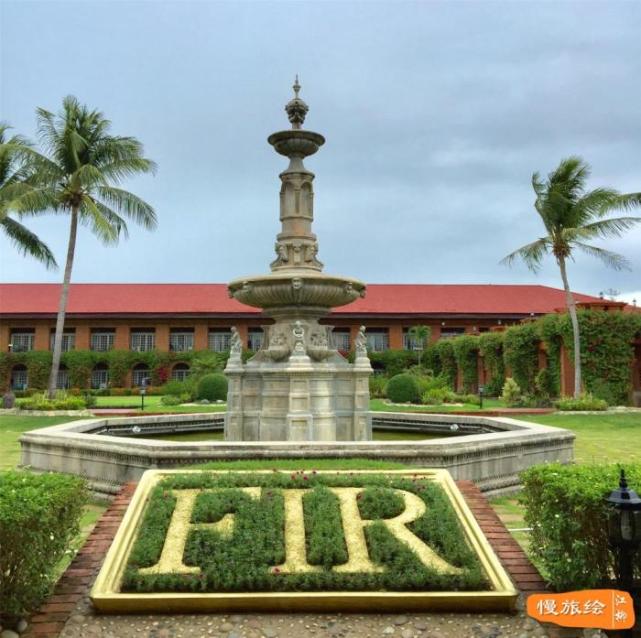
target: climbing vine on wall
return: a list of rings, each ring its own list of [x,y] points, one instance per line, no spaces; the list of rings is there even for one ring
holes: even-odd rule
[[[641,336],[641,314],[617,312],[587,311],[579,311],[578,315],[581,339],[581,356],[583,383],[586,389],[597,397],[605,400],[611,405],[628,404],[631,390],[631,380],[630,367],[635,353],[630,345],[635,336]],[[574,356],[571,324],[567,316],[563,316],[560,325],[560,330],[571,361]]]
[[[563,343],[563,337],[561,329],[562,323],[568,319],[567,315],[551,314],[543,317],[537,321],[537,325],[541,339],[545,346],[547,362],[547,379],[551,396],[559,396],[561,388],[561,354]]]
[[[509,367],[511,376],[523,391],[533,391],[535,378],[538,371],[538,350],[540,338],[535,322],[529,322],[508,328],[505,332],[503,348],[505,365]]]
[[[499,396],[505,381],[505,365],[503,355],[503,349],[504,333],[500,332],[487,332],[479,336],[479,352],[483,359],[483,363],[488,375],[485,391],[490,396]]]
[[[464,393],[471,393],[476,392],[478,381],[478,367],[479,337],[471,335],[463,335],[453,339],[452,344],[458,370],[461,374]]]
[[[455,390],[457,375],[457,364],[451,339],[440,339],[435,345],[435,351],[439,361],[440,365],[439,373],[447,379],[452,390]]]

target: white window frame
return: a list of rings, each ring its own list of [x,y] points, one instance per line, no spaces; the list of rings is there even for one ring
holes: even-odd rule
[[[75,331],[64,331],[62,337],[62,343],[61,352],[67,352],[75,349]],[[53,351],[54,347],[55,335],[55,331],[50,333],[50,350]]]
[[[230,350],[231,340],[231,329],[210,329],[208,335],[208,349],[215,352],[225,352]]]
[[[350,330],[333,329],[332,334],[333,347],[337,350],[343,352],[349,352],[351,347],[351,337]]]
[[[109,372],[108,368],[94,368],[91,373],[91,389],[102,389],[108,387],[109,379]]]
[[[184,352],[193,350],[194,346],[194,331],[170,331],[169,342],[169,350],[172,352]]]
[[[385,329],[370,329],[366,330],[367,348],[369,352],[381,352],[389,349],[389,330]]]
[[[191,372],[191,370],[189,367],[185,368],[174,366],[171,373],[171,379],[175,381],[185,381]]]
[[[264,341],[264,330],[261,328],[253,328],[248,330],[248,339],[247,346],[249,350],[257,351],[261,348]]]
[[[130,348],[132,351],[143,352],[151,351],[155,349],[155,331],[151,330],[146,331],[131,331],[130,336]]]
[[[35,336],[35,332],[20,332],[16,331],[11,333],[10,337],[11,349],[12,352],[24,352],[33,350]]]
[[[460,326],[454,326],[450,327],[441,327],[441,338],[447,339],[450,338],[455,338],[465,334],[465,328]],[[457,332],[451,332],[455,330]]]
[[[28,371],[26,368],[18,370],[12,369],[10,381],[11,381],[11,388],[14,390],[25,390],[28,386]],[[20,379],[20,383],[16,382]]]
[[[114,348],[115,331],[109,330],[102,331],[100,330],[93,331],[92,329],[90,336],[90,349],[93,351],[104,352]]]
[[[59,369],[57,373],[56,384],[56,389],[66,389],[70,388],[70,380],[69,373],[68,369]]]
[[[151,378],[151,371],[148,366],[143,368],[136,368],[132,369],[132,385],[138,387],[142,386],[142,380],[146,378]],[[138,378],[138,382],[136,381]]]

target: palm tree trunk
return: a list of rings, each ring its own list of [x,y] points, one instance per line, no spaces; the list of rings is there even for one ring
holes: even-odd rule
[[[75,251],[77,233],[78,217],[78,208],[73,208],[71,214],[71,219],[67,255],[62,288],[57,317],[53,349],[53,357],[48,389],[48,395],[50,399],[54,398],[57,386],[57,379],[62,351],[62,342],[70,281]]]
[[[580,333],[575,301],[568,282],[565,259],[562,257],[557,260],[559,265],[566,295],[566,302],[571,321],[573,332],[574,360],[574,370],[575,374],[574,381],[574,398],[579,398],[581,391],[581,366],[580,343]]]

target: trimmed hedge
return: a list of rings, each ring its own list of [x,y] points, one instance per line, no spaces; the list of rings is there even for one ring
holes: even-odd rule
[[[371,474],[355,476],[296,472],[291,474],[280,472],[253,474],[231,473],[175,475],[161,482],[153,491],[123,576],[123,590],[129,592],[316,591],[350,591],[474,590],[489,587],[478,559],[470,549],[451,504],[440,486],[432,481]],[[154,565],[160,557],[176,501],[173,490],[186,489],[210,490],[217,487],[229,489],[222,491],[205,491],[197,496],[192,516],[192,523],[218,522],[227,513],[234,513],[234,530],[230,537],[222,539],[218,533],[205,529],[195,529],[189,535],[185,549],[185,564],[201,567],[200,574],[141,574],[139,568]],[[373,521],[364,529],[371,561],[384,565],[385,571],[378,573],[341,573],[331,568],[346,562],[347,554],[339,502],[329,487],[363,487],[362,498],[358,499],[359,512]],[[408,528],[449,563],[462,569],[458,574],[444,574],[426,566],[383,525],[381,518],[393,516],[400,510],[398,495],[389,488],[410,491],[425,502],[426,513]],[[283,573],[277,568],[285,559],[283,488],[305,490],[303,504],[308,562],[322,568],[315,573]],[[237,489],[246,486],[262,487],[260,499],[254,499]]]
[[[64,555],[72,539],[79,531],[79,522],[87,495],[84,481],[76,477],[59,474],[46,474],[40,475],[16,471],[0,472],[0,615],[9,619],[21,617],[37,607],[47,595],[53,583],[55,568]]]
[[[196,398],[200,400],[216,401],[217,400],[226,400],[227,396],[228,384],[227,378],[222,373],[217,373],[213,374],[207,374],[200,379],[197,386],[196,394]]]
[[[614,465],[569,465],[551,464],[532,467],[522,474],[523,490],[521,498],[526,508],[525,521],[532,529],[530,540],[530,550],[537,561],[542,565],[545,576],[556,590],[561,591],[593,588],[608,585],[615,566],[615,558],[608,547],[607,526],[609,507],[604,498],[619,485],[619,467]],[[641,464],[625,466],[630,487],[641,493]],[[635,565],[637,576],[641,574],[641,553],[637,553]]]
[[[394,375],[388,382],[386,388],[386,392],[388,399],[394,403],[405,403],[407,402],[416,403],[420,402],[420,391],[419,384],[415,376],[408,373]]]

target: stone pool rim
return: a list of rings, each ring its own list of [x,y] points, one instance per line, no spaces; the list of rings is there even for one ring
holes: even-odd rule
[[[421,468],[448,469],[455,480],[473,480],[483,491],[493,495],[518,489],[520,472],[535,464],[549,462],[570,463],[573,459],[574,433],[568,430],[510,418],[389,412],[371,413],[378,429],[426,429],[440,425],[480,426],[492,429],[490,433],[462,434],[435,439],[400,441],[386,440],[355,442],[350,441],[328,442],[316,441],[230,442],[224,441],[184,442],[95,434],[95,430],[111,426],[167,427],[169,431],[180,424],[206,420],[219,427],[225,413],[209,413],[83,419],[26,432],[21,437],[22,465],[36,471],[58,471],[80,475],[87,479],[92,490],[105,494],[115,494],[123,483],[139,480],[145,470],[182,467],[210,461],[311,459],[353,458],[394,461]],[[385,421],[405,424],[385,426]]]

